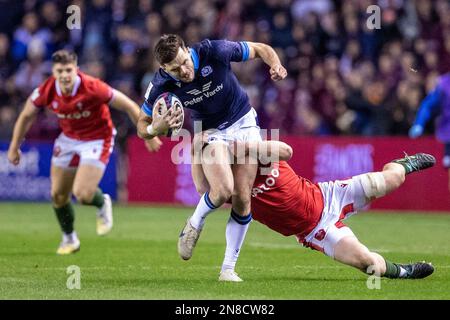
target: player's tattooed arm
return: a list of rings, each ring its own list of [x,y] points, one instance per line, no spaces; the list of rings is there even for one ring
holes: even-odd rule
[[[35,120],[39,110],[33,103],[29,97],[25,104],[24,108],[21,112],[15,124],[11,141],[8,151],[8,159],[13,165],[18,165],[20,161],[20,146],[26,134],[31,127]]]
[[[272,80],[277,81],[284,79],[287,75],[287,71],[282,65],[277,53],[271,46],[261,43],[251,42],[247,42],[250,51],[249,54],[249,59],[260,58],[270,67],[270,74]]]

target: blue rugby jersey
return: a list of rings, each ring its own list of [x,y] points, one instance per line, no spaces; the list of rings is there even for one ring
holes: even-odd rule
[[[206,39],[194,45],[190,49],[195,71],[194,80],[190,83],[184,83],[176,79],[160,68],[149,85],[145,97],[142,109],[146,115],[152,116],[153,105],[160,94],[166,92],[170,92],[176,95],[182,102],[184,107],[194,110],[191,112],[193,121],[202,121],[202,130],[214,128],[219,129],[227,128],[238,120],[251,110],[247,94],[240,85],[231,68],[230,62],[246,61],[249,57],[249,48],[247,42],[233,42],[225,40],[210,40]]]
[[[439,110],[439,115],[436,119],[435,133],[438,140],[444,143],[450,143],[450,72],[439,77],[435,89],[430,93],[427,96],[422,102],[419,108],[414,124],[424,127],[435,111]]]

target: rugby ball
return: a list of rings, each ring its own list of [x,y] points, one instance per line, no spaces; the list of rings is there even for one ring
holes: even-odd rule
[[[169,137],[171,136],[175,136],[179,133],[183,126],[184,122],[184,112],[182,103],[180,99],[174,94],[169,92],[165,92],[158,96],[155,103],[156,108],[153,112],[155,115],[155,112],[160,116],[165,113],[168,109],[172,108],[174,112],[176,110],[181,110],[182,114],[180,125],[176,128],[170,129],[164,134]],[[161,100],[162,103],[157,103]]]

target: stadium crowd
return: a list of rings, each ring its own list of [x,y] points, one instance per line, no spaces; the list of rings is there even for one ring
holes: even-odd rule
[[[261,128],[278,128],[282,134],[303,135],[353,134],[358,135],[407,135],[421,100],[434,85],[438,75],[448,71],[450,66],[450,6],[448,0],[278,0],[195,0],[191,1],[135,0],[76,0],[70,1],[36,0],[10,1],[0,0],[0,139],[8,139],[19,111],[30,92],[50,74],[49,56],[57,49],[67,48],[75,50],[79,56],[81,69],[89,74],[103,79],[132,98],[140,104],[149,81],[158,67],[152,53],[153,46],[163,33],[178,33],[190,44],[205,38],[254,41],[267,43],[276,48],[289,72],[288,78],[280,82],[272,82],[260,60],[238,65],[235,71],[247,90],[253,107],[258,110]],[[28,136],[37,139],[54,139],[59,132],[56,117],[44,110]],[[123,149],[125,139],[136,130],[126,116],[112,112],[118,132],[118,143]],[[367,28],[367,8],[374,3],[380,7],[381,29]],[[71,14],[66,12],[69,5],[77,5],[81,10],[81,29],[69,29],[65,23]]]

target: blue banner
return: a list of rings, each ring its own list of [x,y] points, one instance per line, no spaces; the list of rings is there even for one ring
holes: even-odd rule
[[[51,186],[50,177],[50,171],[53,143],[46,143],[36,142],[24,143],[21,148],[21,160],[18,166],[15,166],[9,162],[7,157],[8,143],[0,142],[0,201],[50,201],[50,190]],[[100,185],[103,192],[109,194],[113,199],[117,199],[116,154],[113,152]]]

